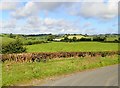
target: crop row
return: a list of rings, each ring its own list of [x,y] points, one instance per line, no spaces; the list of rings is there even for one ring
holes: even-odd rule
[[[94,57],[98,56],[102,57],[116,55],[114,54],[119,54],[120,56],[120,51],[103,51],[105,52],[101,51],[103,52],[61,52],[47,53],[41,53],[43,52],[37,53],[27,53],[13,54],[1,54],[0,56],[0,60],[3,62],[8,60],[9,61],[24,62],[31,62],[38,61],[36,62],[45,61],[49,59],[57,58],[61,58],[76,57],[88,57],[86,56],[90,57]]]

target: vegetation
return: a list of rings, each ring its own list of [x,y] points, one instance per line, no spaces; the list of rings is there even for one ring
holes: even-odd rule
[[[104,66],[115,64],[118,64],[118,56],[112,56],[110,57],[105,57],[89,58],[66,58],[58,60],[51,60],[46,63],[42,62],[36,63],[38,62],[30,63],[21,63],[7,62],[3,63],[2,68],[3,69],[2,74],[4,74],[2,78],[3,78],[2,83],[4,84],[2,84],[3,86],[14,85],[20,83],[25,83],[31,80],[36,79],[43,79],[47,77],[62,75],[75,72],[80,71],[82,71],[87,69],[91,69]]]
[[[116,34],[108,34],[90,35],[84,34],[86,35],[78,34],[63,34],[57,35],[47,34],[27,35],[18,34],[14,34],[10,33],[12,34],[0,34],[0,45],[2,45],[2,50],[3,55],[1,54],[0,53],[0,57],[3,56],[0,60],[1,61],[2,60],[2,83],[1,85],[5,86],[18,84],[19,83],[25,83],[31,80],[38,79],[43,79],[47,77],[49,77],[67,74],[72,73],[78,71],[83,71],[83,70],[95,68],[114,64],[118,64],[119,59],[117,53],[114,53],[118,51],[118,44],[120,41],[120,35]],[[62,40],[58,42],[54,42],[58,40]],[[21,53],[23,52],[29,52],[27,53]],[[87,52],[87,54],[84,53]],[[0,65],[1,65],[1,63],[0,61]],[[104,52],[107,51],[109,52]],[[28,53],[31,52],[33,53]],[[16,53],[18,54],[13,54]]]
[[[0,41],[0,44],[4,44],[3,45],[10,42],[15,40],[16,37],[20,37],[19,38],[23,44],[24,45],[31,45],[36,44],[47,43],[49,41],[54,41],[54,39],[61,39],[62,42],[76,42],[85,41],[89,41],[93,42],[91,41],[106,42],[119,42],[120,40],[119,38],[120,36],[116,34],[112,34],[98,35],[89,35],[85,34],[87,35],[77,34],[63,34],[59,35],[45,34],[31,35],[27,35],[15,34],[9,33],[11,34],[2,34],[1,33],[0,38],[2,41]]]
[[[1,53],[5,54],[8,53],[6,54],[13,53],[21,53],[26,51],[26,48],[22,46],[22,44],[20,40],[18,39],[16,39],[16,40],[7,44],[2,45],[2,51],[1,49],[2,52]]]
[[[62,39],[61,40],[61,41],[66,42],[74,42],[87,41],[91,41],[104,42],[113,42],[117,43],[115,42],[119,43],[120,41],[118,38],[118,36],[111,37],[109,36],[110,37],[104,36],[90,36],[86,35],[88,36],[84,35],[86,36],[76,35],[74,36],[66,36]]]
[[[0,41],[1,39],[0,44],[4,45],[9,43],[15,41],[15,39],[7,37],[0,37]]]
[[[78,39],[84,38],[86,36],[80,35],[69,35],[68,37],[69,39],[73,39],[75,37]]]
[[[78,57],[97,57],[95,56],[99,57],[114,56],[112,55],[120,54],[120,51],[103,51],[105,52],[101,51],[103,52],[60,52],[48,53],[44,53],[46,52],[42,53],[41,52],[39,53],[40,52],[34,53],[28,53],[14,54],[6,54],[2,55],[2,58],[0,60],[3,62],[9,61],[22,62],[41,62],[41,61],[45,62],[50,59],[59,58],[63,58]]]
[[[36,44],[47,43],[47,41],[48,35],[32,36],[34,35],[19,35],[15,34],[17,35],[13,34],[1,34],[0,40],[1,38],[0,44],[4,45],[5,44],[9,43],[13,41],[17,38],[21,39],[20,40],[23,44],[24,45],[29,45]]]
[[[52,43],[39,44],[26,46],[27,50],[27,52],[72,52],[87,51],[109,51],[118,50],[118,43],[108,43],[94,42],[74,42],[70,43],[64,42],[50,42]]]

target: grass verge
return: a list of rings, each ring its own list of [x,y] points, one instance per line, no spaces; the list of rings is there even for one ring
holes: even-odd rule
[[[54,60],[50,60],[47,62],[46,63],[42,62],[26,63],[20,63],[10,62],[6,62],[2,64],[2,86],[17,85],[19,83],[26,82],[30,80],[37,79],[43,79],[47,77],[57,76],[60,75],[67,74],[79,71],[82,71],[87,69],[91,69],[99,67],[101,67],[109,65],[118,64],[118,57],[116,54],[115,56],[107,57],[99,57],[89,58],[91,57],[87,58],[88,57],[84,58],[69,58],[57,60],[56,59]]]
[[[2,85],[2,63],[0,61],[0,88]]]

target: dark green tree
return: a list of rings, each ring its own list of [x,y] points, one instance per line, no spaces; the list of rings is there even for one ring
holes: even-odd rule
[[[9,35],[10,38],[15,38],[15,34],[14,36],[11,32]]]
[[[10,43],[6,44],[2,46],[2,52],[3,54],[8,53],[21,53],[26,51],[26,50],[25,46],[24,48],[22,42],[18,39],[16,39],[16,40]]]
[[[64,41],[66,42],[70,42],[69,41],[68,37],[64,37]]]
[[[56,37],[53,35],[49,35],[47,40],[50,41],[54,41],[52,40]]]
[[[76,42],[77,40],[77,38],[75,37],[73,37],[73,42]]]

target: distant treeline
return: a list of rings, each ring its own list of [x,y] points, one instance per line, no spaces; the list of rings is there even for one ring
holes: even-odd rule
[[[120,41],[120,37],[118,40],[116,39],[113,41],[106,41],[106,37],[98,37],[88,38],[84,38],[78,39],[75,37],[74,37],[71,39],[70,39],[66,37],[60,41],[65,42],[73,42],[86,41],[92,41],[105,42],[110,42],[119,43]]]
[[[16,39],[14,38],[18,37],[26,40],[32,39],[30,41],[24,44],[24,45],[28,45],[37,44],[46,43],[48,41],[54,41],[54,39],[60,39],[61,42],[72,42],[87,41],[91,41],[106,42],[113,42],[117,43],[120,42],[120,34],[105,34],[91,35],[83,34],[85,35],[79,34],[54,34],[56,35],[50,34],[32,34],[28,35],[20,34],[15,34],[9,33],[11,34],[1,34],[1,36],[6,36],[12,38]],[[69,38],[67,37],[70,36],[77,36],[75,35],[80,36],[85,36],[79,39],[77,37]],[[116,38],[112,40],[107,40],[107,38]],[[44,37],[44,41],[39,39],[41,38]],[[93,38],[90,38],[91,37]],[[34,40],[36,41],[33,41]]]
[[[45,43],[49,43],[46,41],[32,41],[34,42],[30,41],[24,44],[25,45],[29,45],[38,44]]]

